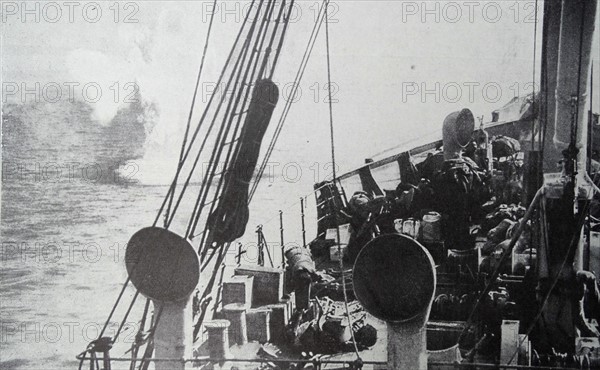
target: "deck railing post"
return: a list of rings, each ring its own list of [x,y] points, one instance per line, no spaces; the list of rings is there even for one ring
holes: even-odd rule
[[[279,210],[280,229],[280,233],[281,253],[281,268],[285,268],[285,260],[284,241],[284,236],[283,217],[283,211]]]
[[[301,219],[302,233],[303,247],[306,247],[306,237],[305,222],[304,203],[304,198],[302,197],[300,198],[301,212]]]

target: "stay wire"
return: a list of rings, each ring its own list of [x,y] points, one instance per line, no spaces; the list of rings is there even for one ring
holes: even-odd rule
[[[222,94],[211,120],[208,130],[204,137],[188,175],[187,179],[184,184],[176,203],[176,209],[182,200],[186,190],[191,181],[191,179],[198,164],[202,153],[213,129],[222,106],[226,98],[225,94]],[[236,71],[242,60],[246,56],[249,44],[248,38],[247,36],[238,53],[237,58],[227,82],[224,91],[228,90],[236,74]],[[232,54],[237,50],[237,43],[232,49]],[[211,95],[210,101],[218,94],[216,92]],[[226,74],[227,69],[223,69],[222,78]],[[196,206],[192,212],[192,218],[196,211]],[[249,31],[249,34],[253,32],[253,25]],[[204,113],[207,114],[209,108],[208,105]],[[260,0],[259,9],[262,5],[263,0]],[[250,11],[245,18],[248,19]],[[171,217],[170,223],[174,217]],[[206,115],[201,119],[204,120]]]
[[[152,356],[152,352],[154,351],[154,346],[153,344],[155,332],[163,312],[164,304],[161,304],[158,309],[158,311],[156,315],[153,319],[152,325],[150,329],[149,328],[149,333],[147,341],[147,345],[145,349],[144,353],[140,361],[140,366],[139,364],[138,370],[146,369],[151,361],[147,360]]]
[[[130,281],[130,276],[128,276],[118,296],[100,333],[99,338],[103,335],[109,324],[116,310]],[[233,54],[240,37],[247,22],[249,14],[247,14],[241,27],[230,53],[227,59],[221,75],[219,79],[219,83],[221,81]],[[177,179],[175,178],[171,185],[167,194],[164,198],[153,224],[155,227],[163,211],[171,192],[174,192]],[[199,131],[202,122],[202,118],[191,140],[187,151],[183,158],[180,157],[180,163],[184,162]],[[140,291],[136,289],[135,295],[130,305],[132,307]],[[209,38],[211,25],[209,28],[209,33],[207,36],[207,43]],[[203,115],[204,117],[208,111],[208,105]],[[178,166],[178,173],[181,169],[181,166]],[[209,106],[212,101],[212,97],[208,104]],[[199,71],[198,81],[200,80],[200,73]],[[204,48],[208,48],[206,44]],[[253,5],[255,0],[252,0]],[[202,64],[204,61],[204,56],[203,58]],[[174,215],[176,209],[173,212]]]
[[[146,301],[140,324],[139,329],[137,333],[135,341],[132,345],[132,350],[131,348],[132,356],[132,361],[130,365],[130,370],[135,370],[136,360],[137,362],[137,357],[140,345],[138,342],[139,339],[143,334],[148,313],[150,304],[150,299],[146,297]]]
[[[228,69],[231,60],[236,50],[244,29],[250,16],[250,12],[248,12],[245,17],[229,54],[216,84],[219,87]],[[181,162],[185,162],[199,133],[203,123],[208,113],[216,94],[212,94],[198,123],[190,141],[190,143]],[[168,200],[169,193],[175,188],[175,182],[172,182],[168,191],[160,207],[153,225],[154,227],[156,225],[161,215]],[[252,8],[256,0],[252,0],[250,5]],[[175,211],[174,209],[173,214],[174,216]]]
[[[291,97],[287,100],[279,120],[274,133],[256,177],[257,181],[254,183],[250,192],[249,200],[252,199],[257,188],[259,182],[263,175],[269,159],[273,151],[292,103],[298,89],[300,81],[303,75],[316,40],[323,21],[324,7],[322,6],[312,31],[300,65],[295,77]],[[324,3],[329,0],[324,0],[323,5]]]
[[[249,201],[251,201],[257,189],[259,182],[262,177],[280,134],[296,94],[312,52],[316,40],[323,22],[324,6],[322,6],[319,13],[311,34],[301,62],[298,70],[296,74],[291,94],[285,105],[272,138],[257,174],[256,179],[251,189],[249,197]],[[328,3],[328,0],[323,0],[323,4]]]
[[[250,80],[253,81],[256,73],[256,69],[258,65],[259,58],[257,58]],[[278,24],[273,31],[272,35],[272,39],[270,43],[269,48],[272,46],[273,40],[277,33]],[[279,23],[283,10],[285,6],[285,0],[281,6],[278,18],[277,23]],[[217,205],[216,203],[213,203],[209,211],[209,214],[212,214]],[[223,176],[219,182],[217,193],[219,192],[223,184]],[[206,237],[206,233],[203,233],[203,237],[200,245],[203,245]],[[266,35],[266,31],[265,33],[259,50],[263,49],[264,42],[264,38]],[[233,158],[237,158],[239,150],[239,146],[233,156]],[[238,120],[237,126],[238,128],[242,117],[242,115],[239,115]],[[246,102],[250,90],[246,90],[246,96],[245,100]],[[229,158],[230,154],[229,153],[225,162],[229,165]],[[268,55],[263,56],[263,61],[267,61]],[[245,107],[241,109],[244,111]],[[259,78],[261,76],[259,73]],[[238,132],[237,127],[236,132]]]
[[[204,204],[203,204],[207,197],[214,178],[216,169],[229,133],[235,116],[232,112],[236,112],[242,96],[244,88],[248,91],[251,89],[248,77],[250,71],[254,60],[257,56],[259,51],[257,48],[260,42],[266,20],[269,16],[272,3],[270,0],[267,4],[267,9],[254,43],[252,52],[249,60],[246,64],[247,53],[245,54],[239,69],[234,88],[237,92],[237,86],[242,86],[242,90],[237,93],[235,99],[231,99],[228,104],[222,123],[209,163],[209,168],[212,163],[213,170],[207,171],[208,178],[208,182],[203,181],[203,191],[198,196],[196,201],[194,213],[190,219],[186,233],[187,236],[193,235],[199,221]],[[253,30],[248,39],[250,42],[254,36],[254,28],[256,22],[253,25]],[[234,145],[231,145],[227,151],[231,151]],[[243,107],[247,103],[244,100]],[[235,137],[231,137],[232,142]],[[239,117],[241,120],[241,111]],[[227,168],[227,162],[224,167]]]
[[[281,22],[281,18],[282,18],[286,3],[286,0],[282,0],[277,18],[275,22],[275,26],[272,32],[271,38],[267,47],[264,51],[264,55],[262,63],[258,75],[260,79],[263,75],[268,63],[269,57],[273,47],[274,41],[277,35],[277,31]],[[270,13],[272,13],[275,6],[274,6]],[[262,44],[260,49],[262,51]]]
[[[115,311],[118,306],[127,287],[130,281],[130,277],[128,276],[124,284],[123,285],[115,303],[114,303],[110,313],[98,337],[98,339],[102,337],[110,322]]]
[[[330,49],[329,23],[328,20],[328,9],[327,9],[329,2],[325,3],[325,20],[326,42],[327,75],[328,81],[328,97],[329,117],[330,135],[331,155],[333,171],[333,179],[336,180],[336,169],[335,146],[334,133],[333,108],[331,90],[331,72]],[[346,288],[346,282],[344,269],[343,256],[341,246],[339,223],[336,221],[336,229],[339,259],[339,264],[341,275],[345,309],[348,322],[350,329],[353,344],[356,356],[358,361],[362,361],[359,352],[354,333],[352,320],[348,305],[348,298]],[[336,213],[335,204],[333,205],[334,217]]]
[[[183,165],[182,161],[186,146],[191,124],[194,109],[198,91],[204,66],[214,19],[216,11],[213,11],[210,18],[206,37],[202,56],[198,72],[194,91],[192,99],[185,131],[180,153],[177,170],[173,181],[176,187],[179,174]],[[175,187],[170,195],[168,205],[165,214],[167,218],[170,213],[171,208],[175,192]],[[216,9],[217,4],[217,0],[214,0],[213,5],[213,9]]]
[[[206,246],[203,251],[202,257],[203,265],[202,269],[206,268],[217,252],[217,248],[213,248],[211,256],[206,260],[205,255],[209,248]],[[217,266],[221,264],[225,255],[231,244],[232,243],[226,243],[225,245],[219,248],[219,257],[217,260]],[[202,296],[204,300],[210,292],[212,284],[213,286],[217,275],[213,273],[211,277],[208,286]],[[252,72],[251,80],[254,80],[254,76],[260,59],[260,54],[255,59],[255,63]],[[262,36],[261,46],[257,49],[259,51],[263,50],[264,41],[268,32],[268,27],[266,28]],[[277,34],[277,25],[273,31],[269,48],[272,47],[272,44]],[[281,6],[278,18],[279,20],[285,6],[285,1]],[[246,96],[244,100],[244,106],[247,101],[250,89],[246,89]],[[273,13],[275,3],[273,1],[271,11],[268,13]],[[263,58],[263,65],[264,67],[264,62],[268,56],[266,52]],[[222,186],[223,180],[222,176],[219,182],[219,188]],[[238,127],[242,117],[239,115],[237,125]],[[201,319],[200,317],[196,324],[197,329]],[[211,213],[215,206],[214,202],[211,207]],[[234,157],[235,159],[237,156],[237,149]],[[206,233],[203,233],[203,240],[206,235]],[[203,242],[199,245],[203,245]],[[268,18],[270,18],[269,14]]]
[[[269,4],[268,14],[263,20],[263,25],[267,25],[263,33],[262,26],[256,41],[260,40],[260,45],[257,49],[255,44],[255,53],[252,55],[249,67],[253,64],[249,78],[244,77],[247,86],[240,111],[245,112],[249,106],[251,87],[257,76],[257,69],[260,63],[261,57],[260,53],[263,49],[269,27],[268,19],[270,19],[275,8],[275,0]],[[236,161],[239,155],[240,145],[236,145],[235,150],[233,146],[229,147],[224,164],[225,171],[228,170],[231,163]],[[247,116],[239,113],[232,137],[232,140],[241,140],[240,133],[242,118]],[[225,173],[220,177],[215,194],[221,194],[226,179],[228,175]],[[217,202],[213,202],[207,214],[211,215],[217,206]],[[191,233],[194,233],[200,218],[200,214],[198,213],[193,227]],[[200,246],[203,246],[208,235],[205,231],[202,235]],[[274,37],[277,31],[277,27],[274,28],[272,37]],[[268,55],[266,54],[262,57],[263,61],[267,59]],[[201,204],[203,209],[206,199],[204,198]],[[232,116],[229,123],[235,118]],[[285,2],[282,6],[282,10],[285,4]],[[258,78],[261,77],[259,72]],[[243,92],[240,92],[240,97]],[[246,76],[248,71],[247,69]]]
[[[167,216],[171,207],[178,176],[189,153],[203,120],[200,121],[187,150],[184,156],[184,151],[189,131],[193,109],[203,68],[205,58],[213,22],[214,18],[214,14],[212,14],[201,63],[199,70],[187,124],[179,160],[178,167],[175,178],[172,183],[167,195],[164,199],[153,225],[155,226],[164,208],[167,199],[169,199],[169,203],[167,212]],[[130,281],[130,277],[128,277],[122,288],[116,301],[112,308],[103,328],[100,333],[99,338],[103,335]],[[141,291],[137,290],[131,302],[115,336],[112,341],[117,339],[124,325],[125,321],[130,313]],[[227,65],[230,60],[243,29],[244,25],[241,28],[225,66],[223,72],[227,69]],[[177,208],[177,206],[173,211],[173,217]],[[223,77],[223,73],[219,79],[220,81]],[[247,22],[248,14],[244,22]],[[212,96],[209,104],[212,102]],[[208,111],[208,105],[205,113]],[[146,306],[150,303],[147,301]],[[161,316],[159,315],[157,319]]]
[[[202,185],[196,201],[191,215],[189,219],[186,231],[186,238],[194,234],[192,228],[196,218],[201,212],[201,204],[200,200],[206,197],[210,191],[212,182],[218,168],[218,153],[222,151],[220,143],[224,142],[228,136],[231,126],[227,126],[226,122],[230,114],[234,99],[232,98],[228,102],[224,113],[221,122],[218,132],[213,145],[207,169],[202,181]],[[236,71],[232,74],[231,79],[236,78],[232,88],[236,90],[240,83],[243,67],[250,48],[249,42],[248,38],[240,64],[236,65]],[[218,113],[212,118],[211,126],[213,126],[219,117]],[[224,95],[219,105],[219,111],[226,98]],[[199,152],[195,164],[200,160],[200,153]]]
[[[198,164],[207,142],[216,122],[224,102],[227,98],[226,92],[228,91],[235,77],[234,88],[236,88],[239,82],[239,77],[246,59],[254,29],[255,24],[253,23],[240,50],[234,66],[231,71],[231,74],[225,87],[225,91],[218,103],[210,124],[209,129],[204,138],[200,147],[188,176],[184,189],[189,183]],[[216,170],[217,163],[212,161],[212,156],[202,183],[201,192],[211,187],[206,185],[206,178],[209,172]],[[224,125],[221,125],[215,140],[215,144],[213,147],[213,154],[223,132]],[[198,205],[196,204],[189,219],[192,220],[198,211]],[[227,117],[231,104],[230,100],[223,117]],[[178,199],[177,204],[180,204],[184,194],[183,190]],[[259,9],[262,8],[262,0],[259,5]]]
[[[531,127],[531,150],[535,151],[535,125],[536,117],[539,123],[539,116],[536,111],[536,95],[535,86],[536,74],[536,70],[537,42],[537,34],[538,12],[538,0],[535,0],[534,9],[534,31],[533,54],[532,79],[532,108],[534,116],[532,120]]]
[[[577,108],[575,111],[575,121],[572,127],[572,133],[571,144],[575,145],[577,138],[577,124],[579,121],[579,107],[582,103],[581,98],[582,65],[583,61],[582,55],[584,34],[585,17],[587,4],[587,1],[584,0],[582,1],[583,5],[581,11],[580,31],[578,67],[577,84],[577,99],[576,97]],[[585,104],[585,101],[582,102]]]
[[[291,0],[288,12],[286,16],[284,16],[284,26],[279,42],[275,55],[270,73],[269,79],[272,79],[276,69],[281,51],[282,50],[286,34],[288,29],[290,17],[294,7],[295,0]]]
[[[125,314],[117,331],[114,337],[113,338],[113,342],[116,342],[120,334],[133,307],[140,292],[141,291],[137,290],[136,291],[132,300]]]

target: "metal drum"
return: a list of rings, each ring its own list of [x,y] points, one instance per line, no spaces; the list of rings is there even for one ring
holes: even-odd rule
[[[423,216],[421,225],[422,239],[425,241],[441,241],[441,215],[436,212],[428,212]]]

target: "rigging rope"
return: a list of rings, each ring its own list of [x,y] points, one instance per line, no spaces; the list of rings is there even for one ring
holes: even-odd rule
[[[152,320],[151,324],[151,328],[149,329],[149,333],[145,350],[139,365],[138,370],[146,370],[151,362],[147,359],[151,357],[154,350],[154,335],[158,324],[162,315],[164,305],[159,305],[158,311]]]
[[[238,86],[242,66],[245,62],[251,38],[254,32],[255,23],[253,23],[238,55],[231,74],[228,79],[224,90],[225,94],[222,94],[215,111],[207,132],[201,144],[182,190],[176,204],[179,205],[191,180],[195,170],[199,162],[204,149],[217,120],[219,113],[226,98],[226,93],[229,89],[235,78],[234,88]],[[217,163],[213,161],[216,147],[221,139],[225,127],[222,125],[219,130],[213,150],[213,154],[209,163],[209,167],[203,179],[201,192],[210,190],[210,182],[207,186],[207,179],[209,175],[214,173]],[[190,219],[193,219],[198,209],[198,204],[196,203],[192,212]],[[263,0],[261,0],[258,7],[258,12],[262,8]],[[189,229],[191,226],[191,220],[186,233],[186,237],[189,236]],[[206,107],[205,113],[209,112],[209,106]],[[231,103],[227,105],[227,109],[231,108]],[[228,109],[225,114],[225,118],[229,113]],[[216,93],[211,96],[211,100],[216,94]],[[224,68],[223,74],[227,71]],[[203,120],[207,116],[203,115]],[[250,13],[246,14],[248,18]],[[236,46],[234,44],[233,52]]]
[[[143,341],[143,334],[148,313],[150,304],[150,299],[147,298],[142,316],[140,323],[139,329],[136,335],[134,343],[132,344],[131,353],[132,361],[130,365],[130,370],[135,370],[135,366],[137,358],[139,348]]]
[[[580,32],[579,39],[579,54],[578,63],[577,86],[577,99],[576,97],[577,108],[575,111],[575,120],[572,129],[571,145],[575,146],[575,143],[577,139],[577,127],[579,120],[579,106],[583,103],[580,101],[581,97],[582,66],[583,61],[582,55],[584,36],[584,30],[585,18],[587,2],[583,0],[583,4],[581,12]],[[577,169],[574,170],[577,172]]]
[[[286,13],[286,0],[282,1],[274,28],[270,37],[267,48],[263,51],[270,27],[270,22],[277,0],[268,0],[268,5],[259,30],[255,32],[265,0],[260,0],[260,6],[250,8],[257,10],[243,45],[239,48],[240,41],[251,12],[247,13],[236,39],[218,79],[217,90],[221,87],[221,81],[229,77],[225,88],[226,92],[233,83],[235,93],[222,114],[221,108],[226,98],[223,93],[218,103],[216,99],[217,92],[212,94],[190,138],[192,119],[214,19],[214,12],[211,17],[181,148],[175,176],[161,205],[153,224],[155,227],[164,211],[166,229],[170,226],[181,203],[184,194],[188,188],[200,157],[214,128],[217,118],[222,115],[222,123],[215,139],[211,159],[211,167],[204,179],[201,190],[191,216],[186,235],[190,236],[198,224],[203,207],[210,203],[213,226],[221,220],[226,222],[218,230],[224,235],[229,233],[229,227],[240,223],[227,220],[237,219],[245,213],[230,213],[229,205],[240,204],[247,209],[248,202],[247,198],[250,178],[237,175],[256,165],[259,156],[260,142],[266,130],[266,124],[272,113],[272,108],[267,118],[260,110],[260,104],[253,110],[252,103],[246,111],[250,98],[273,93],[277,89],[271,81],[260,81],[255,89],[253,84],[257,70],[259,78],[265,74],[273,45],[277,42],[277,52],[270,71],[272,77],[293,8],[290,4]],[[143,340],[143,326],[138,332],[139,341],[132,345],[132,355],[134,360],[143,341],[147,344],[138,369],[147,369],[149,365],[148,357],[152,355],[154,347],[154,334],[159,323],[163,306],[159,305],[158,313],[154,316],[147,338]],[[210,126],[205,130],[203,139],[193,164],[176,200],[177,183],[199,135],[209,114],[212,115]],[[227,139],[230,139],[225,162],[228,169],[220,178],[218,187],[212,202],[205,202],[211,188],[216,171],[216,164],[221,157]],[[131,279],[127,278],[101,332],[103,335],[117,308]],[[136,290],[135,294],[118,329],[113,341],[119,336],[140,292]],[[218,265],[223,262],[231,243],[220,240],[218,251]],[[147,298],[141,322],[145,323],[150,302]],[[205,298],[214,284],[215,276],[214,272],[204,294]],[[212,212],[221,194],[223,198],[223,205]],[[88,347],[82,358],[89,352],[93,360],[97,362],[95,354],[88,351],[96,347]],[[242,128],[241,124],[243,116],[250,124]],[[254,40],[254,47],[250,53],[251,40]],[[237,116],[237,120],[233,132],[231,129]],[[283,18],[283,32],[279,27]],[[270,104],[272,100],[268,99],[262,102]],[[135,368],[135,359],[131,365],[131,369]],[[264,124],[264,126],[256,126],[251,123]],[[230,61],[236,59],[233,68]],[[212,110],[213,103],[218,104],[216,108]],[[240,188],[246,187],[245,195]],[[225,190],[220,194],[223,183]],[[255,120],[259,116],[264,120]],[[208,248],[201,252],[206,253]]]
[[[544,156],[546,137],[546,133],[548,122],[548,69],[547,64],[548,42],[548,31],[549,19],[548,15],[543,17],[542,34],[541,68],[542,72],[540,77],[541,89],[540,94],[543,94],[543,104],[541,107],[543,110],[543,124],[540,124],[539,137],[538,139],[540,147],[540,152],[538,166],[543,172],[544,166]],[[549,3],[544,3],[544,14],[546,14],[548,9],[547,8]],[[540,105],[542,100],[542,96],[540,96]]]
[[[186,232],[186,237],[190,237],[194,232],[195,220],[201,213],[204,201],[210,192],[213,179],[216,174],[219,159],[223,150],[223,144],[226,140],[231,129],[231,121],[227,122],[232,111],[234,100],[237,106],[239,95],[234,99],[232,98],[227,105],[222,122],[217,135],[208,164],[208,169],[204,176],[202,183],[202,188],[196,200],[192,214],[190,218]],[[237,89],[239,85],[243,88],[245,80],[241,80],[244,65],[248,56],[249,44],[254,31],[254,24],[248,37],[238,71],[232,75],[230,81],[235,77],[233,88]],[[223,96],[217,108],[220,109],[225,100]],[[211,126],[215,123],[218,117],[216,114],[212,121]],[[195,164],[200,160],[200,153],[198,153]]]
[[[272,39],[269,48],[271,47],[274,38],[277,33],[277,31],[283,10],[285,7],[285,1],[283,1],[280,10],[275,29],[273,31]],[[254,81],[259,59],[256,58],[250,81]],[[224,181],[225,176],[222,176],[219,180],[218,186],[215,194],[219,194],[222,188]],[[241,123],[242,115],[240,114],[237,121],[235,130],[236,134],[233,136],[237,135],[240,123]],[[245,102],[247,101],[250,90],[248,88],[246,91],[246,95],[244,99],[244,105],[242,111],[246,110]],[[208,235],[207,233],[203,233],[200,245],[203,246]],[[212,203],[208,214],[211,214],[215,211],[216,203]],[[231,151],[229,151],[226,158],[225,163],[228,165],[231,157]],[[261,45],[259,50],[262,50],[265,40],[266,30],[262,38]],[[267,53],[263,58],[265,61],[268,57]],[[291,5],[288,14],[292,11]],[[237,155],[237,153],[234,153],[234,159]],[[257,75],[260,79],[261,74]],[[283,38],[283,34],[279,36]],[[203,200],[204,205],[205,200]],[[238,147],[236,150],[240,148]]]
[[[248,202],[248,195],[249,185],[258,159],[261,143],[279,96],[278,88],[271,80],[260,80],[254,89],[251,103],[241,135],[241,146],[226,176],[224,194],[216,210],[208,216],[207,226],[210,230],[211,241],[219,243],[231,242],[244,234],[249,217]]]
[[[218,257],[212,274],[202,296],[201,300],[205,302],[207,298],[210,294],[219,270],[218,266],[221,264],[224,259],[231,244],[230,242],[227,242],[219,248],[211,248],[212,242],[204,243],[205,238],[207,237],[207,233],[203,233],[203,237],[200,245],[205,247],[200,251],[202,264],[201,271],[207,268],[218,250]],[[208,309],[208,304],[203,306],[203,307],[195,326],[194,337],[196,337],[202,323],[205,314]],[[217,191],[219,191],[224,182],[224,178],[229,184],[234,184],[226,179],[230,178],[240,172],[236,168],[234,172],[228,171],[220,178]],[[242,139],[240,144],[236,149],[236,153],[234,154],[234,158],[238,158],[238,156],[243,159],[245,155],[244,153],[240,153],[241,148],[244,144]],[[258,57],[254,59],[254,69],[253,67],[250,80],[253,80],[258,66],[259,59]],[[258,36],[257,41],[261,39],[261,47],[257,50],[262,50],[262,48],[268,28],[267,28],[263,34]],[[249,94],[250,90],[248,87],[244,99],[243,107],[245,107]],[[256,116],[252,112],[254,109],[251,104],[248,114],[246,117],[247,121],[251,115]],[[235,191],[231,197],[244,196],[242,192]],[[246,172],[250,169],[247,164],[241,166],[242,172],[245,168]],[[241,115],[239,115],[237,124],[236,125],[236,132],[241,120]],[[214,202],[209,213],[209,214],[213,214],[215,205]],[[259,96],[264,94],[255,88],[255,93],[258,93]],[[230,200],[223,199],[219,204],[219,205],[224,202],[230,202]],[[265,20],[271,16],[273,7],[268,13],[269,14]],[[212,252],[208,258],[205,258],[210,250]],[[229,162],[230,150],[226,162]],[[247,135],[242,134],[239,138],[242,138]],[[232,161],[233,166],[237,161]],[[235,186],[233,185],[226,185],[226,187]],[[247,125],[245,125],[243,133],[246,129]],[[210,228],[210,220],[207,224]],[[229,193],[226,190],[224,194]],[[282,3],[282,7],[286,6]],[[248,144],[252,145],[252,141]],[[244,204],[244,208],[248,205]],[[277,32],[274,29],[274,34]],[[252,65],[252,61],[251,63],[248,65]]]
[[[217,89],[210,97],[206,107],[193,134],[188,147],[183,157],[182,162],[185,162],[200,131],[202,124],[209,112],[209,109],[213,101],[219,90],[222,81],[228,69],[230,63],[249,18],[251,12],[247,12],[243,22],[237,35],[231,50],[225,62],[224,66],[216,83]],[[172,181],[171,186],[160,207],[153,225],[154,227],[156,225],[161,215],[168,200],[168,196],[176,184]],[[185,191],[190,180],[188,180],[181,191],[182,195]],[[251,8],[254,6],[255,0],[250,3]],[[174,214],[178,205],[177,204],[172,214]],[[206,133],[206,138],[209,133]]]
[[[203,70],[213,24],[214,18],[216,11],[214,11],[217,7],[217,0],[214,0],[213,5],[213,10],[210,17],[208,29],[206,37],[202,56],[197,76],[196,83],[192,99],[185,131],[182,145],[179,158],[178,167],[173,182],[173,189],[170,193],[169,201],[165,215],[165,226],[170,223],[167,219],[170,212],[175,192],[175,188],[177,183],[179,174],[183,166],[183,158],[190,128],[195,104]]]
[[[294,8],[294,1],[296,0],[291,0],[288,13],[284,18],[284,26],[275,55],[272,65],[272,68],[270,72],[269,79],[273,79],[273,77],[277,64],[284,42],[288,27],[291,14]]]
[[[124,326],[129,315],[131,311],[140,292],[141,291],[137,290],[136,291],[132,300],[125,314],[117,331],[114,337],[113,338],[113,343],[114,341],[115,343],[119,336],[121,331]]]
[[[271,48],[274,38],[277,33],[277,31],[283,10],[285,6],[285,1],[283,1],[280,10],[279,15],[276,22],[276,26],[273,32],[270,44],[268,48],[269,49]],[[258,57],[257,59],[252,72],[252,76],[250,80],[254,81],[256,69],[258,65]],[[212,204],[209,214],[213,214],[216,204]],[[260,49],[262,50],[264,43],[266,32],[265,31],[261,44]],[[219,182],[218,192],[223,184],[223,178],[221,178]],[[249,92],[249,90],[246,90],[246,96],[243,101],[247,101]],[[242,117],[241,114],[238,118],[237,126],[239,126]],[[268,52],[263,58],[263,61],[267,61],[268,57]],[[200,244],[203,246],[206,234],[202,240]],[[226,163],[230,163],[229,162],[230,153],[227,157]],[[262,77],[262,72],[258,73],[258,78]],[[234,153],[234,159],[237,155],[237,153]],[[292,9],[290,6],[290,13]]]
[[[240,84],[241,88],[235,99],[231,99],[227,108],[227,112],[223,120],[223,125],[227,127],[225,133],[217,142],[215,146],[209,163],[210,163],[215,170],[221,157],[232,123],[237,115],[237,121],[233,133],[230,138],[231,142],[238,139],[238,144],[235,151],[239,150],[241,144],[238,134],[243,115],[249,116],[245,114],[256,71],[260,55],[268,29],[268,21],[274,8],[274,1],[269,1],[268,5],[256,38],[250,59],[246,67]],[[201,212],[206,204],[206,200],[215,175],[214,170],[210,174],[208,181],[203,183],[204,187],[203,194],[199,194],[196,203],[197,210],[190,220],[187,233],[189,236],[193,235],[200,219]],[[234,151],[234,146],[230,145],[228,149],[223,167],[228,169],[229,163],[231,156]],[[221,190],[223,179],[228,177],[226,173],[220,177],[218,186],[215,195],[217,195]],[[200,245],[202,247],[208,234],[204,233]],[[237,111],[241,101],[240,113],[231,113]],[[224,202],[222,198],[218,202],[220,203]],[[240,75],[243,69],[240,68]]]
[[[534,32],[533,55],[532,80],[532,109],[534,116],[532,120],[531,127],[531,150],[535,152],[535,124],[536,118],[539,123],[539,116],[536,112],[536,106],[535,102],[536,98],[535,84],[536,72],[536,62],[537,40],[537,34],[538,12],[538,0],[535,0],[534,9]]]
[[[313,50],[315,42],[320,31],[323,20],[325,4],[328,4],[328,0],[323,0],[322,5],[317,17],[301,62],[295,77],[291,93],[287,100],[280,117],[272,138],[257,174],[256,179],[251,188],[249,197],[249,201],[251,201],[257,189],[259,183],[267,166],[288,114],[298,89],[301,80]]]
[[[333,107],[332,103],[331,86],[331,73],[330,50],[329,24],[328,19],[328,9],[329,1],[325,5],[325,20],[326,42],[327,75],[328,81],[328,99],[329,117],[330,135],[331,155],[333,171],[333,180],[335,183],[336,175],[335,142],[334,137]],[[358,363],[362,362],[357,345],[353,328],[354,327],[348,305],[348,298],[346,288],[346,283],[343,258],[339,258],[339,265],[341,276],[345,310],[350,330],[353,345]],[[338,249],[338,255],[343,256],[341,248],[339,223],[336,222],[336,229]],[[336,213],[335,207],[335,202],[333,202],[334,214]]]
[[[102,330],[99,336],[99,340],[104,333],[116,309],[119,304],[130,281],[128,276],[114,304]],[[231,52],[223,69],[223,72],[219,80],[221,80],[233,55],[235,48],[240,38],[249,15],[248,13],[237,37]],[[166,197],[165,197],[153,224],[155,226],[163,210],[170,195],[170,193],[174,191],[176,182],[176,178],[171,185]],[[199,131],[202,120],[198,126],[195,131],[189,146],[185,154],[180,162],[184,162],[190,152],[194,141]],[[126,313],[126,317],[128,316],[139,294],[139,290],[137,290]],[[122,322],[116,335],[117,337],[123,326]],[[173,213],[175,213],[177,207],[174,208]],[[213,95],[209,103],[212,101]],[[205,113],[208,111],[208,107]],[[183,146],[185,148],[185,142]],[[179,163],[178,165],[178,171],[179,169]]]

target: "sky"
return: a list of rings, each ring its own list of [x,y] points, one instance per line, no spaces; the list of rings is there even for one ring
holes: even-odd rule
[[[469,108],[486,122],[491,119],[491,112],[507,103],[513,96],[530,93],[535,70],[539,73],[542,1],[538,2],[537,50],[535,47],[535,1],[347,1],[331,1],[329,19],[331,50],[332,78],[335,89],[333,109],[337,163],[341,172],[356,168],[368,157],[380,158],[385,150],[411,140],[425,140],[440,130],[444,117],[454,111]],[[144,160],[148,183],[163,182],[165,171],[172,171],[183,133],[212,8],[212,1],[174,1],[23,2],[2,1],[2,74],[4,99],[32,100],[26,91],[39,83],[38,98],[49,101],[53,92],[67,96],[70,86],[75,97],[92,100],[99,86],[102,96],[92,104],[97,124],[108,124],[118,109],[124,106],[134,86],[138,86],[144,100],[158,104],[160,117],[147,143],[147,154]],[[293,106],[272,160],[281,163],[296,161],[307,173],[316,162],[323,170],[330,159],[325,42],[323,28],[302,83],[300,100]],[[233,41],[249,2],[218,1],[198,107],[202,108]],[[274,80],[281,86],[292,83],[321,2],[313,0],[298,1]],[[597,66],[600,60],[599,43],[595,42],[593,57]],[[310,186],[315,178],[307,178],[301,186]],[[599,91],[598,72],[595,78],[595,91]],[[284,105],[281,100],[275,117]]]

